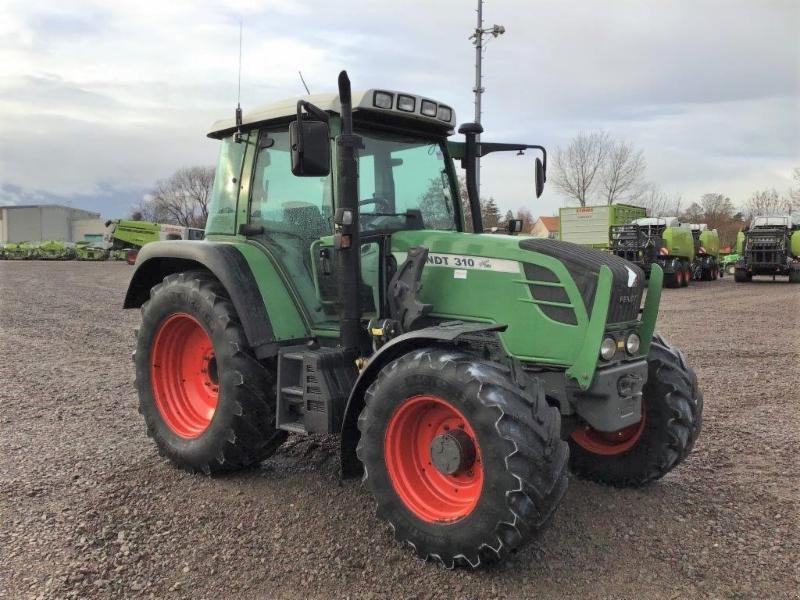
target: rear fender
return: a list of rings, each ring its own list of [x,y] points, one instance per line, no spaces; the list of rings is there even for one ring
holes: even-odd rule
[[[383,346],[371,356],[369,362],[359,375],[347,401],[343,417],[341,433],[341,478],[357,477],[362,473],[361,464],[356,455],[356,449],[360,435],[357,426],[357,420],[364,406],[364,395],[383,367],[403,355],[416,349],[436,345],[447,345],[455,343],[458,337],[470,333],[494,331],[504,331],[508,326],[503,324],[469,323],[457,321],[445,323],[406,333],[395,338]]]
[[[139,251],[134,272],[125,297],[123,308],[138,308],[150,298],[150,289],[170,274],[190,270],[200,269],[210,271],[224,286],[234,305],[249,343],[259,358],[264,358],[278,353],[273,329],[261,294],[254,276],[246,259],[234,244],[205,241],[180,241],[149,242]]]

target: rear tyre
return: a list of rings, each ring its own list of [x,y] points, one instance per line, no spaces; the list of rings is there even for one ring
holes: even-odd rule
[[[663,283],[664,287],[669,288],[676,288],[680,286],[680,280],[681,276],[680,271],[677,270],[672,273],[664,273]]]
[[[735,268],[734,273],[734,281],[740,283],[749,281],[746,270],[739,268]]]
[[[800,267],[794,268],[796,267],[792,266],[789,272],[789,283],[800,283]]]
[[[145,420],[148,434],[154,439],[161,454],[183,469],[208,473],[240,469],[257,463],[272,454],[286,438],[286,432],[275,429],[275,395],[273,374],[256,360],[247,342],[235,310],[223,286],[207,272],[191,271],[169,275],[151,290],[150,298],[142,307],[142,324],[138,332],[135,360],[139,410]]]
[[[475,568],[488,561],[499,560],[526,543],[545,526],[567,488],[568,445],[560,439],[560,414],[545,401],[543,390],[536,381],[524,391],[514,384],[504,368],[457,351],[441,349],[422,349],[411,352],[384,367],[365,395],[365,406],[357,422],[361,435],[356,453],[364,466],[364,482],[377,501],[377,516],[390,522],[398,541],[409,544],[421,558],[434,560],[449,568],[459,565]]]
[[[671,347],[659,336],[654,336],[648,360],[649,366],[648,380],[643,391],[643,418],[640,423],[613,433],[596,432],[590,428],[577,429],[570,437],[570,466],[574,474],[582,478],[623,487],[637,487],[661,478],[681,462],[690,452],[700,432],[702,421],[703,396],[699,389],[694,371],[686,366],[681,352]]]

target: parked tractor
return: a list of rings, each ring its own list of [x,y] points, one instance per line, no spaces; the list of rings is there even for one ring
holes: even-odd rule
[[[742,246],[741,257],[735,266],[734,278],[736,282],[750,282],[754,275],[771,275],[774,281],[777,276],[789,276],[789,283],[800,283],[800,224],[793,223],[791,215],[787,216],[763,216],[755,217],[749,229],[744,233]]]
[[[450,106],[425,96],[380,89],[351,94],[348,76],[340,73],[338,94],[307,96],[273,104],[213,125],[209,137],[222,141],[204,240],[151,242],[140,250],[124,307],[142,309],[134,362],[140,413],[160,452],[180,468],[209,474],[254,466],[277,450],[289,434],[339,434],[341,477],[360,476],[377,503],[377,513],[417,555],[445,565],[475,567],[519,549],[549,522],[568,485],[568,467],[579,477],[618,486],[641,486],[663,477],[688,456],[701,429],[703,396],[683,354],[654,332],[663,278],[661,266],[652,263],[648,284],[641,268],[614,255],[555,240],[483,234],[475,160],[492,152],[540,152],[534,163],[535,194],[540,196],[546,180],[546,151],[540,145],[479,142],[480,124],[462,124],[463,141],[452,140],[456,118]],[[465,230],[455,160],[464,168],[474,233]]]
[[[707,224],[690,224],[688,226],[692,234],[694,247],[694,258],[691,265],[692,275],[693,279],[697,281],[709,281],[718,279],[721,274],[719,256],[720,243],[718,233],[716,229],[708,229]]]
[[[681,226],[677,217],[647,217],[636,219],[629,225],[615,226],[611,228],[611,249],[614,254],[637,265],[650,277],[653,267],[657,265],[663,270],[664,287],[687,287],[692,277],[692,264],[695,253],[695,246],[691,230]]]

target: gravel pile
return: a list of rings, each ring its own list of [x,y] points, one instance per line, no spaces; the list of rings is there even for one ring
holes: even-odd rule
[[[419,561],[394,542],[387,526],[375,518],[373,502],[357,481],[337,482],[337,440],[328,437],[292,438],[261,469],[213,479],[179,472],[159,458],[137,412],[131,359],[139,313],[119,309],[132,269],[123,263],[0,262],[0,501],[0,598],[184,598],[522,598],[545,597],[683,598],[798,598],[800,587],[800,287],[766,281],[735,285],[730,278],[664,292],[659,328],[671,342],[683,348],[705,391],[705,428],[693,453],[680,468],[646,490],[619,490],[574,480],[551,526],[541,539],[503,564],[481,572],[447,571]]]

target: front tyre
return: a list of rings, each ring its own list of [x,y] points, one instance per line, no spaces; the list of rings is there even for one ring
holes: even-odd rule
[[[275,406],[274,381],[271,373],[255,359],[245,337],[234,307],[222,285],[206,271],[192,271],[168,276],[151,290],[150,298],[142,307],[142,323],[138,333],[135,360],[139,410],[145,420],[148,434],[154,439],[161,454],[183,469],[208,473],[240,469],[257,463],[272,454],[285,439],[286,432],[275,430]]]
[[[613,433],[599,432],[587,426],[574,431],[569,440],[571,469],[578,477],[619,486],[641,486],[662,477],[680,463],[690,452],[700,432],[702,420],[703,396],[698,387],[694,371],[686,366],[680,352],[670,346],[659,336],[655,336],[650,349],[648,379],[644,387],[642,404],[643,418],[639,423]]]
[[[546,403],[543,391],[536,380],[524,391],[514,384],[502,367],[453,350],[422,349],[407,354],[384,367],[365,395],[365,406],[357,422],[361,435],[356,453],[364,466],[364,483],[377,500],[377,515],[392,524],[397,540],[410,544],[421,558],[432,559],[449,568],[458,565],[477,567],[487,561],[501,559],[530,540],[548,521],[567,487],[568,445],[559,439],[560,414]]]

